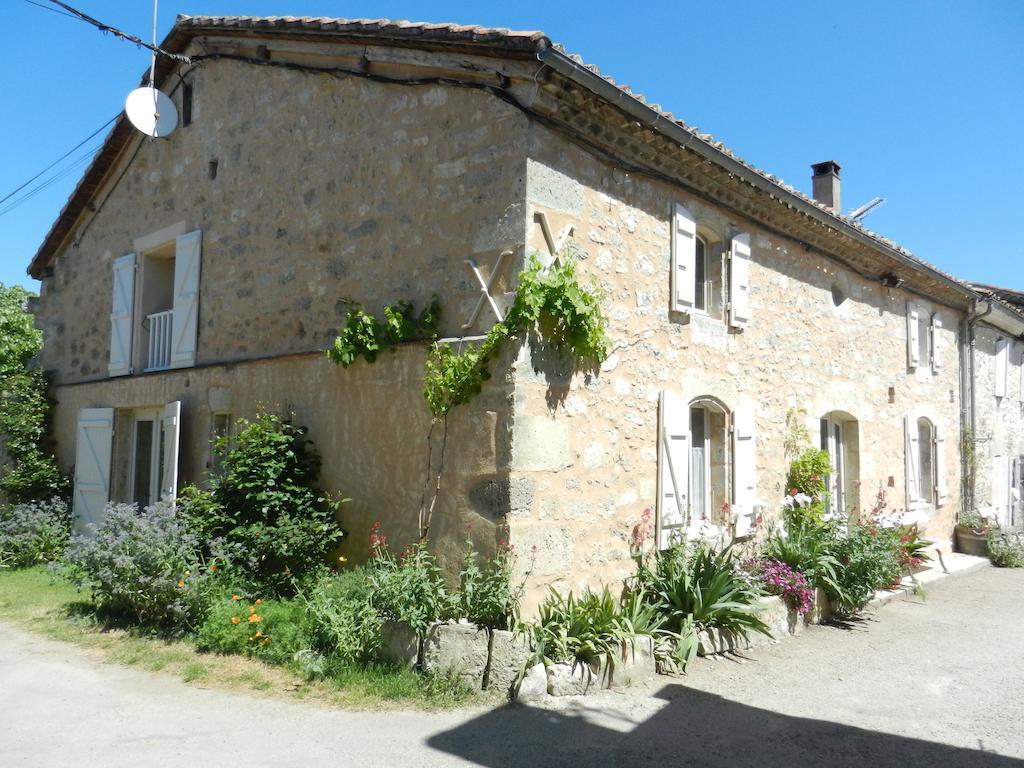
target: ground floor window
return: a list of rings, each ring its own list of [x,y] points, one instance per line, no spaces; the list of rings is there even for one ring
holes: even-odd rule
[[[129,501],[138,505],[140,509],[151,505],[160,499],[160,484],[163,473],[163,432],[161,428],[162,410],[141,410],[133,413],[133,421],[129,484],[130,494]]]
[[[919,499],[931,505],[935,502],[935,452],[934,429],[930,420],[923,417],[917,420],[917,438],[919,459],[918,466],[918,478]]]
[[[729,512],[731,464],[729,430],[729,413],[719,402],[708,399],[699,399],[690,404],[691,459],[691,494],[691,527],[698,527],[706,524],[721,525],[729,524]]]

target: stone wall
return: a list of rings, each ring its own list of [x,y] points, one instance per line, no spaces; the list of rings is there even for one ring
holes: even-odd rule
[[[870,509],[880,488],[886,492],[887,506],[905,510],[904,414],[919,409],[942,428],[949,497],[941,507],[920,511],[928,536],[947,541],[959,502],[959,418],[958,339],[960,313],[845,270],[794,241],[665,184],[621,172],[545,130],[531,126],[530,160],[527,172],[528,250],[547,251],[531,212],[544,211],[555,235],[576,228],[565,248],[579,259],[579,273],[602,291],[616,351],[597,374],[569,372],[524,350],[516,363],[515,418],[511,480],[521,504],[511,507],[512,540],[521,552],[536,548],[530,585],[532,601],[549,585],[562,589],[618,580],[634,571],[627,538],[645,508],[656,506],[658,397],[662,389],[674,392],[685,400],[712,395],[732,410],[746,403],[756,414],[757,497],[770,517],[780,510],[788,461],[783,452],[787,413],[801,411],[816,444],[818,417],[837,410],[857,420],[859,477],[853,508]],[[751,233],[751,322],[739,333],[708,317],[678,317],[669,313],[670,208],[677,200],[696,214],[701,233],[722,241],[738,230]],[[908,300],[942,317],[940,339],[941,370],[908,371],[906,308]],[[834,288],[847,297],[838,306],[833,299]]]
[[[1024,456],[1024,394],[1021,389],[1021,369],[1024,346],[1019,341],[1011,342],[1008,359],[1006,393],[1003,397],[995,397],[996,344],[998,339],[1005,338],[1010,334],[980,322],[974,330],[975,433],[974,440],[976,467],[974,482],[974,507],[981,510],[988,510],[993,503],[993,461],[998,457]]]

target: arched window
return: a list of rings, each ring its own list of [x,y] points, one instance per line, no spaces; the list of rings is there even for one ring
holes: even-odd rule
[[[730,434],[730,413],[720,401],[712,398],[699,398],[691,401],[689,410],[691,443],[690,470],[691,486],[690,493],[691,515],[690,526],[696,527],[708,524],[719,526],[728,525],[730,518],[732,460]]]
[[[920,499],[930,504],[935,502],[935,451],[934,428],[929,419],[922,417],[917,420],[917,445],[919,453],[918,472],[919,470],[918,485]]]
[[[859,476],[859,434],[857,421],[851,415],[837,411],[833,411],[824,415],[820,420],[820,448],[828,452],[833,470],[828,479],[828,512],[833,515],[847,515],[858,508],[859,500],[857,492]]]

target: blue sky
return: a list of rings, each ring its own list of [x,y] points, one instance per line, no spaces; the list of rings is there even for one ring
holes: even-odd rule
[[[843,167],[843,206],[848,210],[879,194],[889,201],[864,220],[869,227],[903,244],[924,259],[958,276],[1024,290],[1024,238],[1015,231],[1024,219],[1024,44],[1024,3],[1017,0],[957,2],[719,2],[650,1],[636,4],[566,1],[513,3],[284,0],[161,0],[159,34],[163,38],[177,13],[381,17],[540,29],[610,75],[704,131],[711,132],[746,160],[809,192],[810,163],[835,158]],[[4,0],[0,16],[9,31],[3,53],[4,118],[0,122],[0,198],[78,143],[122,109],[124,99],[148,64],[148,53],[76,21],[19,0]],[[67,173],[17,208],[1,213],[15,198],[0,205],[0,282],[34,286],[24,271],[85,166],[67,167],[99,141],[94,139],[55,170]],[[114,26],[148,39],[152,4],[141,0],[71,0],[70,4]]]

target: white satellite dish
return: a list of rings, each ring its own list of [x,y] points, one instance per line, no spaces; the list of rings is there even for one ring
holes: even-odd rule
[[[125,111],[129,120],[140,132],[155,138],[167,137],[176,129],[178,121],[177,111],[170,98],[156,88],[147,86],[135,89],[128,96],[125,103]]]

